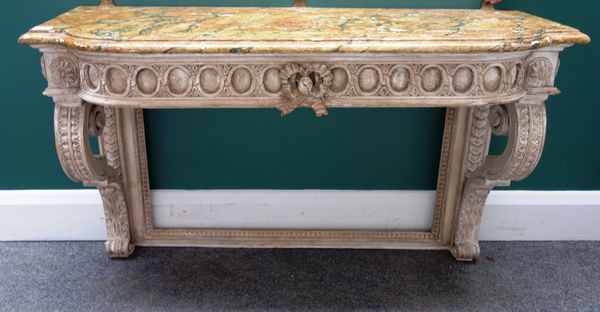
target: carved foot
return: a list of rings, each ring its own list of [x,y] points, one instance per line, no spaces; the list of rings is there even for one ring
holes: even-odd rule
[[[452,253],[456,259],[462,261],[470,261],[479,257],[480,250],[478,241],[480,221],[487,197],[493,186],[484,179],[478,178],[468,180],[463,192],[463,196],[461,200],[457,223],[460,226],[456,229]]]
[[[471,241],[467,242],[466,241],[458,243],[454,246],[451,250],[452,255],[459,261],[472,261],[478,259],[480,254],[480,250],[479,243]]]
[[[109,257],[114,258],[124,258],[130,256],[133,252],[135,246],[126,239],[108,239],[105,243],[106,251]]]
[[[102,198],[105,214],[107,230],[107,237],[106,248],[107,252],[110,257],[127,257],[133,252],[134,246],[130,241],[129,224],[128,214],[125,197],[121,185],[114,183],[106,187],[98,187]]]

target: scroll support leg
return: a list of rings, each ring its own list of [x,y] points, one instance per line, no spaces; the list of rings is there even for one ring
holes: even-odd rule
[[[470,117],[470,127],[464,160],[463,164],[465,179],[462,195],[455,220],[453,244],[451,251],[457,260],[468,261],[478,258],[480,253],[479,242],[479,231],[481,219],[487,197],[492,189],[496,186],[508,186],[510,182],[524,179],[531,173],[539,161],[543,147],[545,136],[546,122],[545,101],[548,96],[530,95],[513,104],[471,108]],[[501,136],[508,136],[508,142],[502,155],[488,155],[489,144],[492,133]]]
[[[66,174],[75,181],[81,181],[85,185],[96,186],[100,193],[104,207],[107,229],[106,251],[110,257],[127,257],[133,252],[134,246],[131,233],[126,193],[123,188],[124,184],[122,171],[117,117],[118,113],[116,109],[103,107],[83,102],[79,107],[68,107],[57,105],[55,109],[55,126],[56,146],[60,162]],[[89,136],[99,136],[100,150],[100,155],[93,155],[89,141]]]

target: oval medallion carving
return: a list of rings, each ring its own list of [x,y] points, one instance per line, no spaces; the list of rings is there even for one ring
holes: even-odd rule
[[[429,92],[433,92],[437,91],[441,88],[443,80],[443,73],[439,68],[435,67],[428,67],[422,72],[421,81],[421,86],[424,91]]]
[[[367,93],[371,93],[375,91],[378,87],[380,83],[379,78],[379,73],[375,68],[371,67],[366,67],[359,72],[358,79],[358,85],[361,91]]]
[[[483,76],[483,83],[484,89],[488,92],[496,92],[499,88],[501,84],[502,76],[502,69],[498,66],[493,66],[488,69],[485,72]]]
[[[251,89],[253,80],[252,74],[246,67],[240,67],[232,71],[231,81],[231,85],[234,90],[238,93],[242,94],[247,92]]]
[[[390,75],[389,85],[393,90],[397,92],[401,92],[405,91],[408,87],[410,83],[410,73],[407,68],[402,67],[398,67],[393,69]]]
[[[275,93],[279,92],[281,88],[281,84],[279,76],[280,70],[277,68],[270,68],[264,72],[263,77],[263,85],[265,90],[270,93]]]
[[[128,74],[123,68],[119,67],[110,67],[106,72],[106,84],[109,91],[114,94],[122,94],[126,92],[128,88]]]
[[[174,67],[168,72],[167,77],[167,81],[166,85],[169,92],[175,95],[183,95],[189,92],[191,85],[191,78],[189,73],[186,69],[179,67]]]
[[[94,90],[98,89],[99,85],[100,85],[98,71],[95,66],[90,64],[86,64],[83,68],[84,78],[85,83],[88,88]]]
[[[461,93],[465,93],[472,89],[475,75],[474,71],[470,67],[464,66],[457,69],[454,73],[452,80],[452,85],[455,91]]]
[[[199,75],[199,84],[201,91],[207,94],[214,94],[218,92],[222,88],[223,82],[223,78],[219,71],[212,67],[209,67],[202,69]]]
[[[518,63],[511,67],[511,68],[510,78],[511,88],[515,88],[519,82],[519,78],[522,72],[522,67],[523,67],[521,63]]]
[[[349,76],[346,70],[340,67],[339,67],[332,69],[332,73],[333,77],[332,83],[329,89],[334,92],[337,93],[344,91],[348,86]]]
[[[150,95],[156,92],[158,87],[158,76],[156,72],[149,68],[143,68],[137,72],[136,77],[136,84],[139,92],[145,95]]]

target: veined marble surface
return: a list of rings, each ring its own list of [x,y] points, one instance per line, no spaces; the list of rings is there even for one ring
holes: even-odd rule
[[[32,29],[20,38],[19,42],[25,44],[55,44],[79,50],[127,53],[323,53],[331,52],[366,53],[434,52],[439,53],[502,52],[528,50],[552,45],[586,43],[591,39],[578,30],[558,23],[517,11],[459,10],[372,9],[346,8],[285,8],[147,7],[90,6],[76,8]]]

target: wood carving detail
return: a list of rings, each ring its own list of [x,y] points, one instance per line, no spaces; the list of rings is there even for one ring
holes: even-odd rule
[[[65,57],[58,57],[51,61],[50,68],[52,77],[52,81],[59,87],[66,88],[71,88],[79,86],[79,77],[78,68],[74,61],[69,58]],[[41,65],[44,66],[44,64]]]
[[[242,66],[235,64],[204,65],[200,64],[157,65],[151,66],[142,64],[82,63],[84,90],[101,95],[109,95],[125,97],[141,97],[150,95],[161,97],[280,97],[283,84],[293,72],[307,75],[311,72],[319,73],[321,78],[330,77],[320,82],[326,94],[337,97],[376,96],[405,96],[409,97],[432,96],[448,97],[479,96],[489,94],[506,95],[523,89],[521,84],[516,83],[522,76],[523,60],[519,60],[501,63],[463,63],[449,64],[409,63],[373,64],[347,63],[317,63],[247,64]],[[98,85],[104,86],[97,90]],[[280,80],[274,81],[277,76]]]
[[[460,228],[456,228],[454,239],[454,245],[452,249],[452,253],[457,260],[469,261],[478,258],[480,253],[479,240],[479,232],[482,214],[486,200],[493,186],[484,179],[480,178],[468,179],[463,191],[463,197],[460,204],[458,219],[456,224],[460,224]]]
[[[468,151],[465,159],[466,173],[466,180],[461,201],[458,210],[455,227],[453,253],[458,260],[465,260],[469,261],[479,256],[479,226],[485,202],[490,191],[496,186],[507,186],[512,181],[525,179],[533,170],[541,157],[545,137],[546,121],[545,100],[547,96],[529,96],[516,103],[494,107],[493,114],[489,114],[489,109],[477,108],[471,109],[471,119],[472,124],[469,136]],[[504,154],[497,156],[487,156],[491,130],[497,135],[508,135],[509,139]]]
[[[490,129],[488,120],[489,118],[489,107],[485,106],[481,107],[477,107],[471,108],[471,124],[469,145],[467,147],[467,162],[466,166],[467,174],[474,172],[478,168],[482,166],[487,154],[490,136]]]
[[[401,245],[405,240],[450,245],[453,253],[459,260],[471,260],[479,255],[478,234],[485,201],[491,189],[526,177],[539,161],[545,135],[545,101],[553,83],[553,66],[545,63],[555,60],[551,52],[532,54],[516,53],[496,59],[480,56],[471,60],[459,56],[445,61],[439,57],[432,61],[421,58],[397,59],[391,56],[378,60],[334,58],[330,60],[310,55],[305,61],[280,57],[269,60],[262,58],[233,60],[223,63],[214,57],[200,63],[187,56],[164,62],[151,62],[156,56],[150,58],[130,56],[118,60],[105,55],[51,50],[41,60],[50,85],[45,94],[52,96],[56,102],[55,119],[57,152],[66,174],[74,180],[98,187],[104,205],[108,237],[106,248],[111,257],[127,257],[133,250],[133,239],[142,241],[181,240],[211,245],[221,241],[244,244],[254,241],[280,240],[332,242],[346,239],[373,240]],[[300,107],[311,107],[318,116],[327,115],[327,107],[342,107],[346,99],[373,102],[383,108],[385,100],[412,101],[416,100],[461,103],[448,109],[438,182],[438,189],[431,231],[368,231],[196,229],[155,227],[150,201],[145,149],[142,111],[125,107],[130,102],[144,109],[146,101],[158,100],[174,107],[186,107],[177,103],[190,103],[196,97],[199,102],[271,100],[269,105],[257,107],[276,107],[285,115]],[[491,134],[510,136],[505,153],[498,156],[487,155]],[[93,155],[89,145],[88,136],[99,136],[100,155]],[[452,147],[456,138],[467,136],[467,144],[460,148]],[[130,213],[135,217],[131,219],[143,224],[130,225]],[[103,105],[89,104],[89,96]]]
[[[539,57],[532,60],[528,66],[527,81],[528,85],[532,87],[544,87],[552,85],[552,80],[554,76],[552,62],[548,58],[544,57]]]
[[[121,175],[119,155],[118,138],[116,127],[116,111],[112,108],[105,108],[86,103],[81,107],[67,107],[56,105],[55,110],[55,125],[56,147],[60,162],[65,172],[71,179],[95,186],[99,189],[103,202],[107,227],[107,235],[106,250],[111,257],[125,257],[131,254],[134,246],[131,242],[130,228],[125,194]],[[101,155],[93,155],[89,145],[89,136],[100,136]]]
[[[148,99],[175,102],[182,99],[202,98],[202,103],[221,103],[225,99],[256,101],[283,100],[275,105],[284,115],[299,107],[313,107],[319,116],[326,115],[327,108],[332,101],[340,102],[346,99],[417,100],[432,98],[442,101],[447,98],[467,100],[517,95],[524,90],[523,82],[525,75],[525,55],[520,55],[506,61],[442,62],[436,63],[413,61],[372,63],[352,61],[314,62],[268,62],[261,60],[236,63],[219,63],[175,62],[167,64],[156,64],[128,62],[96,62],[88,58],[80,60],[82,93],[91,99],[101,101],[124,101]]]
[[[333,79],[333,75],[326,65],[310,65],[305,67],[298,64],[289,64],[282,69],[279,75],[284,96],[288,102],[276,107],[281,111],[282,116],[289,114],[298,107],[309,107],[313,109],[317,117],[320,117],[328,114],[327,109],[324,103],[325,99],[325,95],[329,92],[329,87],[332,83]]]
[[[133,251],[134,246],[131,242],[130,233],[130,229],[127,205],[122,186],[120,183],[111,183],[107,186],[103,186],[99,188],[103,203],[105,215],[107,232],[106,250],[111,257],[128,257]]]

